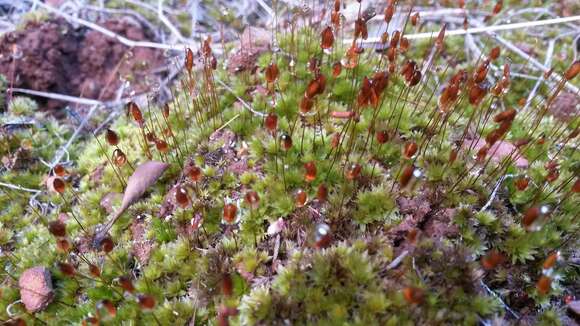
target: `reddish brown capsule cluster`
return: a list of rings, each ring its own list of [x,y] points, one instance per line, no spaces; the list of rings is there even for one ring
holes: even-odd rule
[[[60,164],[56,164],[53,169],[53,173],[57,176],[61,177],[65,177],[67,174],[67,172],[65,168]]]
[[[360,175],[362,170],[362,166],[361,165],[357,163],[352,163],[346,170],[346,179],[350,180],[354,180],[358,179]]]
[[[551,291],[551,287],[552,279],[546,275],[542,275],[536,284],[536,288],[539,294],[542,295],[546,295]]]
[[[371,106],[377,108],[380,103],[379,99],[384,91],[388,85],[388,81],[389,77],[388,73],[384,71],[380,71],[375,73],[371,79],[365,76],[362,83],[361,88],[358,95],[357,100],[358,105],[362,107]]]
[[[410,159],[414,156],[418,149],[418,147],[417,143],[412,141],[405,144],[403,151],[403,154],[406,159]]]
[[[140,125],[142,125],[144,123],[144,119],[141,111],[137,104],[134,102],[130,102],[127,104],[127,108],[129,112],[135,121]]]
[[[245,195],[245,201],[250,207],[254,208],[254,209],[258,207],[260,199],[258,194],[256,191],[250,190]]]
[[[457,99],[463,83],[467,80],[467,73],[465,70],[461,69],[451,78],[447,86],[443,90],[439,98],[439,104],[440,110],[445,112],[449,110],[452,105]]]
[[[59,262],[58,265],[60,272],[66,276],[70,277],[74,277],[76,273],[76,269],[72,264],[63,262]]]
[[[47,179],[46,184],[47,182],[47,188],[51,191],[61,194],[65,193],[66,185],[65,181],[61,178],[57,176],[52,176]]]
[[[559,178],[560,173],[559,172],[559,165],[556,161],[552,160],[548,162],[544,165],[544,166],[547,172],[547,174],[545,178],[547,182],[551,183],[555,181]]]
[[[422,74],[415,61],[411,60],[407,60],[402,66],[401,70],[401,74],[404,78],[406,82],[409,87],[412,87],[416,85],[420,82],[422,78]]]
[[[267,130],[272,134],[274,134],[277,128],[278,121],[278,117],[275,113],[271,112],[266,117],[264,121],[264,125]]]
[[[326,224],[323,223],[316,225],[315,229],[314,238],[314,246],[319,249],[328,247],[330,244],[332,240],[331,232],[330,227]]]
[[[265,77],[267,82],[269,83],[273,83],[277,80],[279,75],[279,71],[278,66],[274,63],[270,63],[265,70]]]
[[[550,212],[550,208],[545,205],[539,205],[541,206],[536,205],[529,208],[525,211],[523,216],[522,223],[527,230],[533,231],[538,229],[541,222]]]
[[[305,173],[304,176],[305,181],[310,182],[314,181],[315,180],[317,175],[317,171],[316,164],[313,162],[308,162],[304,164]]]
[[[496,250],[491,250],[483,257],[482,257],[481,261],[482,267],[486,270],[492,270],[496,268],[498,266],[504,263],[506,259],[504,255],[498,251]]]
[[[187,173],[191,181],[196,182],[202,181],[201,180],[203,176],[203,172],[201,168],[195,165],[194,165],[189,168],[188,173]]]
[[[424,297],[425,295],[423,290],[419,288],[415,287],[407,287],[403,289],[403,296],[405,300],[406,301],[410,304],[420,304],[424,301]]]
[[[126,164],[127,162],[127,158],[124,152],[117,148],[117,149],[114,150],[112,156],[113,162],[116,166],[120,167]]]
[[[526,177],[518,177],[514,182],[515,186],[519,191],[523,191],[526,190],[529,184],[529,179]]]
[[[156,303],[154,296],[141,294],[137,297],[140,308],[146,310],[150,310],[154,308]]]
[[[118,137],[117,133],[110,129],[107,129],[105,137],[108,144],[112,146],[114,146],[118,145],[119,141],[119,137]]]
[[[319,185],[317,191],[317,198],[320,202],[324,202],[327,200],[328,196],[328,189],[326,185],[322,183],[322,184]]]
[[[238,209],[236,205],[232,203],[228,203],[224,205],[223,214],[223,218],[226,223],[231,224],[236,220],[237,213]]]
[[[334,34],[331,26],[328,26],[322,31],[321,36],[321,48],[325,50],[331,49],[333,46],[335,40],[334,38]]]
[[[296,207],[302,207],[306,204],[308,197],[307,193],[303,190],[301,189],[299,189],[295,192],[294,199]]]
[[[122,276],[118,278],[119,284],[123,290],[130,293],[134,293],[135,289],[132,281],[130,277],[126,276]]]
[[[183,209],[187,208],[189,206],[190,202],[189,196],[186,189],[180,186],[175,190],[175,200],[178,206],[182,208]]]

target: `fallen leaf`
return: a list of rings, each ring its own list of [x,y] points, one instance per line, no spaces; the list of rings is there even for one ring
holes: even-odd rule
[[[155,161],[147,161],[137,167],[132,175],[128,179],[127,184],[120,207],[111,219],[102,229],[99,233],[101,236],[96,237],[96,241],[103,237],[108,231],[120,216],[147,191],[147,189],[155,183],[169,166],[167,163]]]

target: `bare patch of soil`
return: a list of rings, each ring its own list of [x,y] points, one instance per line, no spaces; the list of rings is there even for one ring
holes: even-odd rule
[[[114,98],[122,82],[121,77],[131,81],[131,88],[138,93],[149,89],[144,77],[163,64],[165,60],[162,51],[146,48],[130,49],[115,40],[95,31],[84,29],[76,29],[65,21],[58,19],[46,21],[29,23],[25,29],[8,33],[0,39],[0,73],[5,75],[9,83],[16,87],[103,100],[109,100]],[[151,39],[146,30],[127,19],[111,19],[100,24],[111,31],[137,41],[147,40]],[[63,103],[57,100],[37,99],[43,109],[50,110],[62,107]]]

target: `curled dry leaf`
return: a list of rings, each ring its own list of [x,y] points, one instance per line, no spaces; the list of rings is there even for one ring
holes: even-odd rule
[[[96,240],[100,239],[112,226],[123,213],[127,209],[140,198],[147,190],[151,186],[157,181],[169,166],[167,163],[155,161],[147,161],[137,167],[132,175],[128,179],[127,184],[120,207],[111,219],[99,233],[102,236],[96,237]]]

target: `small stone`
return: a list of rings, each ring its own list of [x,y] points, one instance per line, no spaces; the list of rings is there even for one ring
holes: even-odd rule
[[[28,312],[33,313],[37,312],[46,308],[53,298],[53,290],[50,271],[46,268],[41,266],[38,266],[25,270],[19,278],[19,284],[21,299]]]

